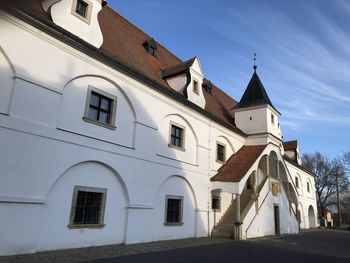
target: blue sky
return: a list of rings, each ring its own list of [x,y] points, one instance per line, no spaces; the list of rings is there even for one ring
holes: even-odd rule
[[[331,157],[350,148],[350,0],[310,0],[306,1],[274,0],[267,1],[249,0],[234,1],[230,0],[143,0],[131,0],[125,1],[109,0],[109,5],[184,60],[199,56],[205,76],[238,101],[241,97],[252,75],[253,53],[257,53],[258,73],[273,104],[282,114],[280,120],[285,140],[299,139],[302,153],[311,153],[317,150]]]

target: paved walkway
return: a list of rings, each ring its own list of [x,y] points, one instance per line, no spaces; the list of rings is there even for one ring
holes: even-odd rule
[[[231,239],[210,238],[186,239],[145,243],[129,245],[119,245],[95,247],[45,252],[33,254],[8,257],[0,257],[0,263],[5,262],[19,263],[28,262],[32,263],[61,262],[67,263],[72,262],[115,263],[146,263],[144,262],[161,263],[177,263],[186,262],[197,263],[243,262],[248,263],[252,262],[267,263],[300,263],[305,262],[310,263],[315,262],[319,263],[350,262],[350,231],[324,230],[312,230],[296,235],[260,238],[247,241],[235,241]]]
[[[59,263],[84,262],[99,259],[116,257],[139,254],[184,248],[209,245],[224,243],[234,241],[230,239],[212,238],[195,238],[172,240],[126,245],[116,245],[93,247],[74,249],[52,251],[6,257],[0,257],[0,263],[34,263],[38,262],[43,263]]]

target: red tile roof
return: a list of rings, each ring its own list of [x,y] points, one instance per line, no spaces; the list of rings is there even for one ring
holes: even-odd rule
[[[151,37],[124,18],[111,8],[105,5],[98,15],[98,18],[104,39],[104,41],[100,49],[101,55],[106,56],[117,64],[124,65],[138,76],[145,76],[154,83],[156,83],[169,94],[174,94],[173,98],[180,100],[177,92],[172,89],[162,77],[162,70],[174,68],[178,70],[179,65],[183,66],[184,62],[156,41],[157,49],[154,56],[148,54],[143,45],[144,41],[151,39]],[[233,114],[231,110],[237,103],[236,101],[216,86],[213,85],[212,93],[203,92],[206,100],[205,112],[223,122],[222,124],[229,127],[244,137],[246,135],[233,124]],[[41,7],[41,0],[34,0],[30,1],[17,1],[21,4],[19,9],[39,21],[38,25],[43,22],[46,26],[55,27],[50,18]],[[78,39],[61,28],[61,34],[74,40]],[[185,104],[198,110],[198,109],[189,103]],[[91,45],[85,44],[91,49]]]
[[[283,146],[285,151],[292,151],[297,149],[298,141],[296,140],[292,140],[294,141],[289,141],[283,142]]]
[[[236,153],[231,156],[224,165],[220,168],[215,176],[211,178],[211,181],[232,182],[239,182],[246,174],[251,167],[261,154],[266,147],[266,145],[258,145],[254,146],[244,146]]]
[[[163,77],[169,77],[183,72],[190,68],[193,64],[196,58],[196,57],[193,58],[187,61],[183,62],[180,63],[174,66],[167,68],[162,71],[163,73]]]

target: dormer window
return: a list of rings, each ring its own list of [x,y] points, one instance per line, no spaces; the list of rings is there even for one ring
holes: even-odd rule
[[[211,81],[204,79],[203,82],[203,87],[207,93],[212,94],[212,87],[213,89]]]
[[[150,39],[143,42],[143,45],[145,49],[150,55],[155,56],[155,51],[156,53],[157,48],[156,44],[153,38]]]
[[[197,81],[195,79],[193,82],[193,92],[197,94],[199,94],[199,87],[197,86],[199,86]]]
[[[81,0],[77,0],[76,8],[75,12],[81,16],[85,18],[86,18],[87,12],[88,4]]]
[[[93,4],[88,0],[73,0],[72,9],[71,14],[88,24],[90,24],[92,9]]]

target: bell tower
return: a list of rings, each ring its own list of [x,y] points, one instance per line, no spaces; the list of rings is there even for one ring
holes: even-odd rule
[[[240,101],[234,108],[236,126],[248,135],[252,135],[261,136],[265,134],[267,135],[271,135],[279,140],[282,140],[282,134],[279,122],[280,113],[273,105],[257,73],[257,67],[254,62],[254,72],[244,93]]]

